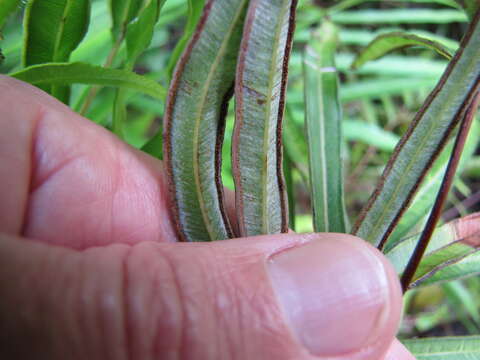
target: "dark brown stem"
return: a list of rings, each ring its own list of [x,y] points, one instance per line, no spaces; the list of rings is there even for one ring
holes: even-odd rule
[[[477,93],[465,114],[458,133],[455,142],[449,162],[433,207],[426,224],[415,249],[401,278],[401,282],[403,293],[407,291],[422,258],[441,215],[442,210],[453,182],[462,152],[477,109],[480,102],[480,93]]]

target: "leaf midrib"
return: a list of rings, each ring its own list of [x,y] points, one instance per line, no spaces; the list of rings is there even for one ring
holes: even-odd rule
[[[245,0],[238,6],[238,11],[230,25],[227,32],[228,36],[225,36],[215,59],[210,69],[207,79],[201,92],[199,105],[197,108],[197,114],[201,115],[196,117],[194,128],[193,147],[193,163],[194,177],[201,213],[210,238],[215,240],[215,234],[205,203],[205,199],[203,195],[203,188],[200,176],[200,171],[198,161],[197,162],[199,151],[199,139],[198,137],[203,114],[206,103],[205,99],[206,99],[210,85],[213,79],[219,64],[231,39],[231,36],[235,27],[236,27],[245,5]]]

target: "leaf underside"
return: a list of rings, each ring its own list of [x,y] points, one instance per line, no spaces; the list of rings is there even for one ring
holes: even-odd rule
[[[390,32],[378,36],[367,45],[356,57],[352,64],[352,68],[356,69],[369,61],[377,59],[395,50],[413,46],[420,46],[429,48],[434,50],[445,58],[449,59],[452,57],[451,50],[434,40],[421,36],[404,32]]]
[[[281,132],[287,76],[287,70],[293,31],[296,0],[251,0],[249,7],[243,35],[235,85],[236,109],[235,125],[232,146],[233,173],[235,184],[237,217],[241,236],[250,236],[283,232],[288,231],[287,201],[282,170]]]
[[[221,163],[220,159],[226,110],[226,103],[231,95],[247,0],[211,0],[206,5],[202,16],[190,42],[176,67],[169,92],[164,121],[164,157],[173,200],[173,212],[179,235],[182,241],[205,241],[226,239],[233,236],[224,208],[223,199],[223,189],[220,178]]]

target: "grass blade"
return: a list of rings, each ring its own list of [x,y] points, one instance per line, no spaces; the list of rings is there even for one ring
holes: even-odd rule
[[[447,48],[434,40],[421,36],[404,32],[389,32],[391,33],[382,34],[378,36],[359,53],[352,64],[352,69],[358,68],[368,61],[377,59],[392,51],[403,48],[413,46],[420,46],[430,48],[446,58],[451,59],[452,55],[451,51]]]
[[[461,336],[456,337],[448,337],[428,338],[403,340],[402,342],[416,358],[418,360],[437,360],[441,359],[456,360],[469,360],[478,359],[480,356],[480,336]]]
[[[60,85],[82,84],[110,86],[130,89],[138,91],[158,99],[163,100],[166,95],[166,90],[156,82],[145,77],[129,71],[106,68],[78,62],[72,63],[51,63],[31,66],[15,73],[9,74],[10,76],[29,83],[33,85],[55,84]]]
[[[54,62],[68,62],[71,52],[79,45],[86,33],[89,25],[90,9],[90,0],[62,0],[53,2],[49,1],[33,0],[28,2],[24,18],[24,41],[23,64],[25,67],[33,65]],[[67,104],[69,97],[69,88],[65,86],[50,85],[46,85],[41,88]]]
[[[159,16],[161,9],[166,0],[148,0],[138,12],[138,16],[126,26],[125,34],[127,54],[124,70],[133,70],[136,60],[150,44],[154,33],[154,28]],[[126,94],[124,89],[117,89],[113,105],[113,110],[112,125],[114,133],[123,139],[123,130],[127,114],[125,101],[126,99]]]
[[[362,10],[338,12],[331,16],[333,22],[340,24],[386,24],[390,23],[397,24],[443,24],[455,22],[467,22],[467,17],[463,11],[455,10],[416,9],[412,11],[411,9],[396,9],[382,10],[377,9],[373,10]]]
[[[309,161],[310,186],[314,224],[315,232],[346,232],[343,190],[342,159],[341,154],[342,138],[341,123],[342,117],[338,91],[338,76],[335,66],[335,54],[338,38],[337,30],[331,22],[325,22],[319,30],[320,37],[315,35],[307,47],[304,56],[304,91],[306,111],[305,120],[308,147]]]
[[[116,42],[120,42],[124,40],[126,29],[128,24],[135,19],[138,13],[142,6],[143,0],[108,0],[109,4],[110,14],[112,21],[112,27],[111,29],[114,41]]]
[[[185,26],[184,32],[182,36],[175,46],[175,47],[170,56],[166,71],[171,76],[180,56],[192,35],[199,20],[204,6],[205,0],[188,0],[188,13],[187,22]]]
[[[382,249],[388,238],[411,201],[426,173],[444,146],[452,132],[470,105],[480,86],[480,13],[478,13],[475,20],[470,26],[459,50],[451,62],[437,85],[425,102],[400,142],[386,167],[374,192],[355,225],[352,232]]]
[[[248,10],[239,58],[235,88],[236,104],[236,115],[232,151],[233,172],[236,190],[236,205],[238,222],[241,236],[250,236],[283,232],[288,232],[287,202],[282,171],[282,147],[281,130],[290,50],[293,34],[296,0],[251,0]]]
[[[173,212],[180,238],[185,241],[202,241],[226,239],[233,235],[223,206],[223,188],[221,182],[221,153],[227,102],[231,96],[238,53],[245,14],[248,2],[244,0],[210,0],[206,5],[201,19],[189,44],[177,65],[169,92],[164,120],[164,157],[173,200]]]

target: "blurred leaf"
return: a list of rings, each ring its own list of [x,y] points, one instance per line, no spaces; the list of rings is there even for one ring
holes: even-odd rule
[[[385,3],[388,2],[396,2],[419,3],[434,3],[448,6],[458,8],[458,6],[454,0],[393,0],[342,0],[344,1],[339,1],[334,5],[330,8],[328,10],[329,13],[341,11],[367,2],[376,1]]]
[[[394,50],[411,46],[420,46],[432,49],[448,59],[452,57],[451,51],[439,43],[431,39],[404,32],[392,32],[377,36],[365,49],[363,49],[356,57],[352,64],[352,68],[355,69],[360,67],[366,62],[377,59]]]
[[[334,22],[340,24],[392,24],[442,24],[456,22],[467,22],[467,17],[464,12],[456,10],[413,9],[396,9],[382,10],[376,9],[374,10],[365,10],[347,11],[335,13],[331,17]]]
[[[368,62],[360,68],[356,70],[356,74],[366,74],[383,75],[391,77],[394,76],[417,78],[418,80],[428,78],[437,80],[442,74],[449,62],[442,60],[431,60],[416,56],[403,56],[389,55],[380,59]],[[340,53],[338,57],[338,68],[344,71],[349,71],[354,56],[351,54]]]
[[[338,41],[337,30],[331,22],[324,22],[317,34],[313,36],[306,49],[304,56],[305,125],[307,137],[309,160],[310,188],[315,232],[331,232],[346,233],[345,220],[346,216],[344,208],[342,162],[341,152],[342,138],[342,117],[338,91],[338,77],[334,59]]]
[[[54,62],[64,62],[68,61],[71,53],[78,45],[82,40],[88,30],[90,11],[90,0],[64,0],[52,1],[32,0],[27,3],[24,19],[24,35],[23,64],[25,67],[33,65]],[[51,86],[47,85],[41,87],[46,91],[67,104],[69,95],[69,88],[64,86]]]
[[[112,27],[111,29],[114,41],[122,41],[125,35],[126,31],[127,25],[137,17],[138,13],[142,6],[145,0],[108,0],[109,4],[110,13],[112,21]]]
[[[149,46],[153,36],[154,28],[159,16],[160,11],[166,0],[146,0],[144,7],[140,10],[138,15],[132,22],[127,25],[126,32],[127,60],[127,69],[132,69],[135,62],[139,55]]]
[[[205,0],[188,0],[188,13],[187,22],[185,26],[184,32],[182,36],[175,46],[175,47],[170,56],[166,71],[171,76],[179,58],[191,37],[198,22],[202,13],[202,10],[204,6]]]
[[[480,86],[480,34],[479,17],[470,26],[462,42],[461,49],[457,53],[437,85],[416,116],[387,165],[374,193],[359,218],[354,229],[354,234],[382,248],[412,199],[414,194],[432,163],[439,154],[456,125],[462,117]]]
[[[20,0],[1,0],[0,5],[0,32],[3,27],[8,16],[17,9],[20,3]]]
[[[400,27],[393,27],[389,26],[387,27],[383,27],[374,32],[360,28],[347,28],[340,30],[340,42],[344,45],[353,45],[366,46],[377,37],[383,34],[394,32],[406,31]],[[449,49],[456,50],[459,44],[458,41],[449,38],[432,32],[418,29],[409,29],[407,34],[417,35],[415,36],[427,38],[436,42]]]
[[[54,63],[35,65],[29,67],[15,73],[9,75],[34,85],[53,84],[64,85],[68,85],[76,83],[89,84],[127,88],[141,92],[158,99],[164,99],[166,95],[166,90],[160,85],[154,81],[129,71],[106,68],[77,62],[73,63]]]
[[[480,324],[480,314],[478,304],[475,298],[469,290],[459,281],[451,281],[443,284],[443,289],[445,292],[447,297],[450,301],[454,307],[464,310],[474,321],[477,325]]]
[[[418,360],[441,360],[445,359],[452,360],[472,360],[480,358],[480,336],[466,336],[462,337],[449,337],[427,338],[402,340],[402,342],[416,358]]]
[[[362,80],[348,84],[342,87],[341,98],[342,102],[349,102],[355,100],[373,98],[379,98],[386,95],[400,95],[406,92],[416,92],[420,90],[429,90],[433,88],[436,82],[436,79],[406,78],[379,78],[381,77],[371,80]]]
[[[142,9],[138,11],[138,16],[127,25],[126,30],[126,40],[127,56],[126,63],[124,67],[125,70],[132,70],[138,57],[149,46],[153,36],[155,25],[158,19],[161,8],[166,0],[147,0]],[[125,89],[118,89],[113,104],[113,114],[112,125],[114,133],[118,135],[122,140],[124,137],[123,130],[126,119]]]
[[[395,133],[384,130],[374,123],[369,123],[359,120],[343,120],[343,131],[345,140],[355,141],[359,141],[382,150],[392,152],[400,139]]]
[[[162,150],[163,142],[163,135],[161,129],[146,143],[146,144],[142,146],[141,150],[155,157],[160,160],[164,159],[163,158],[163,148]]]

